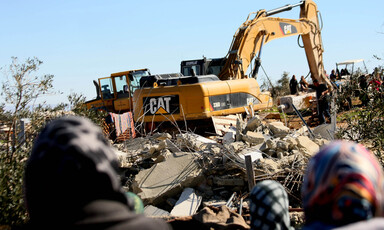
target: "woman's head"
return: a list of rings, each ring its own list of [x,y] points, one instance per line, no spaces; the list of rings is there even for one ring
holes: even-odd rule
[[[302,199],[307,223],[314,222],[321,222],[334,225],[339,226],[383,215],[383,173],[382,168],[373,154],[360,144],[344,141],[335,141],[321,149],[309,162],[302,189]]]
[[[127,204],[127,199],[123,191],[117,175],[118,167],[118,162],[117,158],[109,144],[103,135],[100,128],[87,119],[79,117],[63,117],[48,123],[39,135],[35,143],[25,171],[25,195],[27,207],[32,221],[65,221],[72,222],[81,216],[81,210],[83,206],[94,200],[112,200]]]

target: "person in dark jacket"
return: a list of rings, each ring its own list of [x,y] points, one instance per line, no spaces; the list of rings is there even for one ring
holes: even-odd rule
[[[293,75],[289,83],[290,91],[291,94],[293,95],[297,93],[298,91],[298,82],[295,76],[296,75]]]
[[[326,123],[325,122],[325,117],[326,115],[329,119],[331,116],[329,110],[328,91],[326,84],[320,84],[317,79],[313,80],[313,84],[311,84],[307,87],[314,89],[316,92],[316,96],[318,103],[318,116],[320,124]]]
[[[47,124],[38,137],[33,147],[32,152],[27,162],[24,178],[24,186],[25,200],[30,219],[26,229],[112,229],[116,230],[125,229],[172,229],[165,221],[148,218],[141,214],[136,214],[133,205],[123,190],[117,174],[118,166],[118,160],[108,142],[104,137],[100,128],[87,119],[83,118],[70,116],[57,119]]]

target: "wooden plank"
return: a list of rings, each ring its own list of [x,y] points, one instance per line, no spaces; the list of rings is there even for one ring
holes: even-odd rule
[[[255,186],[255,184],[254,171],[252,162],[251,157],[252,156],[249,155],[245,156],[245,163],[247,174],[248,182],[249,192],[251,192],[253,187]]]

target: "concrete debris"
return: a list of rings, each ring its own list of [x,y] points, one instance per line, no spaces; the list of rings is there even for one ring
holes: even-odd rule
[[[113,148],[114,151],[120,163],[120,167],[123,168],[127,168],[132,167],[133,164],[130,160],[129,162],[129,158],[128,153],[121,151],[115,148]]]
[[[153,134],[152,138],[158,140],[162,141],[167,140],[173,139],[172,138],[172,136],[168,133],[157,133]]]
[[[234,142],[235,140],[236,134],[236,130],[230,129],[228,130],[227,131],[223,137],[223,139],[222,143],[225,144],[229,144]]]
[[[194,154],[186,152],[181,152],[177,154],[173,154],[163,162],[161,162],[148,169],[140,171],[135,177],[132,186],[133,192],[135,193],[143,200],[144,204],[157,204],[164,201],[167,198],[173,196],[182,191],[183,187],[197,185],[203,178],[203,171],[198,163]]]
[[[262,122],[259,116],[255,115],[257,116],[255,116],[248,121],[246,126],[244,130],[245,134],[248,131],[254,131],[261,127],[262,126]]]
[[[236,126],[236,141],[241,141],[242,139],[242,133],[245,128],[245,124],[246,126],[245,122],[241,121],[243,120],[237,119]]]
[[[269,123],[268,127],[272,132],[274,137],[284,137],[288,135],[290,131],[291,130],[287,127],[281,122],[271,122],[273,123]]]
[[[242,138],[242,140],[247,142],[251,145],[256,145],[260,144],[264,142],[264,138],[263,134],[259,132],[247,131],[245,135]]]
[[[249,146],[246,143],[238,141],[232,143],[228,145],[227,144],[227,148],[232,152],[237,153],[247,148]]]
[[[184,134],[180,134],[176,135],[177,141],[177,142],[180,146],[185,147],[192,149],[196,151],[200,151],[205,149],[206,148],[210,146],[208,145],[214,145],[218,143],[215,141],[193,133],[186,133]]]
[[[333,138],[333,134],[331,132],[331,128],[332,130],[331,124],[323,124],[318,126],[313,129],[313,133],[316,135],[318,135],[323,138],[328,140],[332,140]]]
[[[176,203],[170,214],[173,216],[189,216],[194,215],[197,211],[200,205],[203,197],[196,194],[194,189],[192,188],[185,188],[182,193],[179,199]]]
[[[215,177],[213,178],[213,182],[215,185],[222,186],[244,186],[244,179],[240,178],[233,178],[219,177]]]
[[[239,156],[244,160],[245,160],[245,156],[251,156],[252,163],[258,160],[263,158],[263,152],[258,149],[259,148],[253,147],[253,148],[249,148],[245,149],[238,153]]]
[[[151,205],[148,205],[144,207],[144,215],[151,217],[157,217],[170,216],[170,213],[164,210],[163,210]]]
[[[174,153],[181,152],[180,146],[179,148],[175,143],[170,140],[167,139],[166,141],[167,149],[172,152]]]
[[[296,138],[296,140],[298,144],[297,146],[302,149],[305,150],[312,156],[313,155],[319,151],[319,145],[318,145],[307,137],[308,136],[300,136]]]
[[[311,100],[314,98],[316,98],[316,96],[315,92],[309,92],[309,93],[298,95],[290,95],[282,97],[280,97],[279,102],[280,105],[285,105],[284,112],[287,113],[294,113],[295,111],[291,105],[293,105],[299,110],[309,108],[311,104]]]
[[[114,144],[116,154],[120,162],[120,166],[123,170],[120,176],[125,182],[124,189],[136,193],[143,201],[146,206],[144,213],[149,216],[161,216],[182,217],[190,216],[203,218],[207,215],[213,215],[220,210],[230,213],[220,208],[227,206],[234,209],[247,210],[247,198],[249,181],[247,168],[245,164],[245,156],[251,156],[255,182],[267,179],[280,180],[288,191],[296,197],[301,195],[293,193],[299,191],[303,174],[309,159],[312,155],[319,151],[320,147],[330,142],[327,124],[313,129],[314,137],[310,138],[307,127],[303,127],[297,130],[288,128],[278,119],[272,122],[264,121],[264,115],[255,115],[245,122],[239,116],[226,118],[230,124],[220,126],[220,135],[207,138],[193,133],[182,133],[172,136],[167,133],[156,133],[150,136],[129,139],[122,143]],[[223,123],[221,118],[216,120],[217,125]],[[228,206],[228,199],[231,200],[231,206]],[[276,118],[281,115],[275,113]]]

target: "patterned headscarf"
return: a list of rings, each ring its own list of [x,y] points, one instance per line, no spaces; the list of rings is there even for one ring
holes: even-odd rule
[[[320,222],[335,226],[341,226],[346,224],[369,219],[376,216],[382,216],[384,203],[383,196],[383,173],[382,168],[373,154],[362,145],[353,142],[341,141],[335,141],[320,150],[309,162],[302,189],[302,199],[307,223],[316,222]]]
[[[290,225],[288,197],[286,192],[283,186],[279,183],[275,181],[271,180],[266,180],[256,184],[252,190],[250,197],[251,201],[250,205],[251,223],[251,229],[261,229],[265,230],[272,229],[292,229]]]
[[[87,119],[78,117],[63,117],[48,123],[39,135],[35,143],[30,157],[27,163],[25,174],[25,198],[28,211],[33,222],[72,223],[82,217],[81,209],[90,202],[96,200],[109,200],[127,204],[127,198],[123,191],[117,175],[118,167],[118,161],[112,149],[102,133],[100,128]]]

